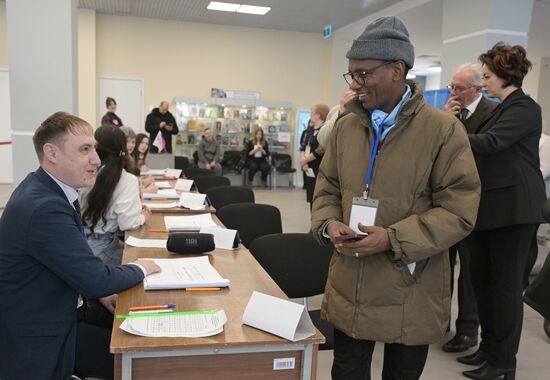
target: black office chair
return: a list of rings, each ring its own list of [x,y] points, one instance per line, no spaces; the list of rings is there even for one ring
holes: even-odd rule
[[[209,188],[217,186],[226,186],[230,185],[230,180],[226,177],[222,176],[210,175],[198,175],[193,178],[195,185],[200,193],[205,193]]]
[[[182,170],[190,167],[190,163],[188,157],[180,156],[175,156],[174,159],[175,159],[174,164],[174,168],[177,169],[182,169]]]
[[[242,243],[245,247],[249,247],[253,240],[261,236],[276,233],[282,233],[282,224],[280,211],[275,207],[270,205],[250,203],[234,203],[222,207],[215,212],[222,223],[228,228],[238,230]]]
[[[213,170],[204,169],[198,168],[186,168],[184,169],[183,170],[183,174],[189,179],[193,179],[198,176],[214,175],[214,174]]]
[[[199,151],[195,150],[192,155],[193,159],[194,167],[196,168],[198,167],[198,163],[199,159],[198,152]]]
[[[276,187],[277,174],[281,173],[282,174],[289,174],[289,187],[293,187],[293,181],[294,173],[296,173],[296,169],[292,167],[292,161],[291,156],[287,154],[277,153],[271,153],[271,160],[273,173],[272,178],[272,186]]]
[[[255,201],[254,193],[251,189],[247,187],[237,186],[216,186],[208,189],[206,193],[211,205],[216,209],[219,209],[226,205],[236,203],[254,203]]]
[[[291,233],[287,234],[275,234],[263,236],[254,240],[250,247],[250,252],[289,298],[303,298],[307,309],[307,298],[324,293],[326,283],[328,275],[329,263],[333,253],[334,246],[321,246],[311,234],[299,233]],[[320,319],[320,310],[308,311],[314,324],[326,338],[325,344],[319,346],[319,350],[326,350],[333,349],[334,340],[333,327],[327,322]]]

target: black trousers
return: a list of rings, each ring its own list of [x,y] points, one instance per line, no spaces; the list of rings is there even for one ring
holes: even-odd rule
[[[78,310],[78,315],[75,369],[74,373],[80,377],[95,377],[105,379],[112,379],[114,376],[114,356],[109,352],[112,326],[113,322],[113,315],[96,300],[87,300],[86,305],[82,307]]]
[[[334,360],[331,374],[333,380],[371,380],[371,366],[372,356],[376,342],[372,341],[355,339],[348,336],[335,328],[334,333]],[[384,360],[382,376],[382,380],[415,380],[419,379],[423,371],[426,362],[429,345],[409,346],[398,344],[384,344]]]
[[[480,349],[488,355],[488,363],[499,368],[515,368],[523,321],[523,302],[522,297],[525,280],[525,273],[531,269],[527,266],[532,265],[533,245],[537,245],[536,238],[538,224],[526,224],[505,227],[486,231],[475,231],[464,241],[471,253],[471,272],[478,305],[479,319],[481,327],[481,340]]]
[[[261,171],[261,178],[263,182],[267,181],[267,177],[269,173],[270,168],[269,165],[265,159],[261,159],[251,158],[248,163],[248,178],[250,182],[252,182],[255,174],[259,171]]]
[[[478,316],[476,299],[471,277],[470,264],[470,253],[465,244],[459,243],[449,248],[449,254],[451,269],[451,291],[454,292],[454,280],[456,261],[458,256],[460,260],[460,270],[457,284],[458,314],[456,321],[456,334],[474,337],[477,337],[479,326]]]

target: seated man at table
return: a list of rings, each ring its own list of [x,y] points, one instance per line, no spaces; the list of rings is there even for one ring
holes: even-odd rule
[[[24,379],[69,379],[74,370],[77,317],[77,308],[81,303],[79,297],[100,298],[125,290],[141,282],[146,275],[160,271],[160,267],[150,260],[138,260],[127,265],[109,266],[93,255],[84,237],[78,200],[78,188],[93,186],[100,160],[96,152],[92,128],[86,121],[64,112],[57,112],[45,120],[35,132],[33,140],[40,164],[36,172],[29,174],[14,191],[4,210],[0,223],[0,370],[1,380]]]

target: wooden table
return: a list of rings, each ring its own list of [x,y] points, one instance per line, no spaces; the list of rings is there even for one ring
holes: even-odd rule
[[[324,338],[318,330],[315,336],[295,343],[245,325],[241,321],[247,303],[254,290],[285,299],[285,295],[246,249],[242,248],[234,251],[216,250],[209,256],[211,263],[224,278],[230,279],[231,287],[220,291],[200,293],[188,293],[182,290],[150,291],[145,292],[142,283],[118,295],[116,314],[127,313],[130,306],[176,303],[175,311],[225,310],[228,320],[222,333],[211,337],[199,338],[155,338],[134,336],[120,329],[121,320],[115,319],[111,342],[111,351],[115,356],[115,379],[160,379],[164,380],[179,379],[207,380],[224,379],[254,380],[261,379],[315,379],[318,345],[324,343]],[[164,249],[137,248],[125,246],[123,259],[125,263],[141,258],[166,258],[175,256]],[[165,228],[162,213],[155,213],[150,222],[140,230],[128,234],[141,238],[159,238],[159,234],[148,233],[147,228]],[[274,359],[295,358],[295,369],[274,370]]]

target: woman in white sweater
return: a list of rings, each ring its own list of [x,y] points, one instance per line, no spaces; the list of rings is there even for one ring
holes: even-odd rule
[[[102,126],[95,131],[96,149],[101,161],[95,184],[92,188],[82,189],[79,196],[82,212],[82,219],[86,227],[86,235],[88,243],[95,255],[100,257],[106,264],[119,265],[121,261],[123,244],[118,237],[119,232],[139,228],[151,217],[151,211],[141,204],[138,178],[134,175],[129,173],[131,162],[127,152],[125,135],[118,127],[110,126]]]

